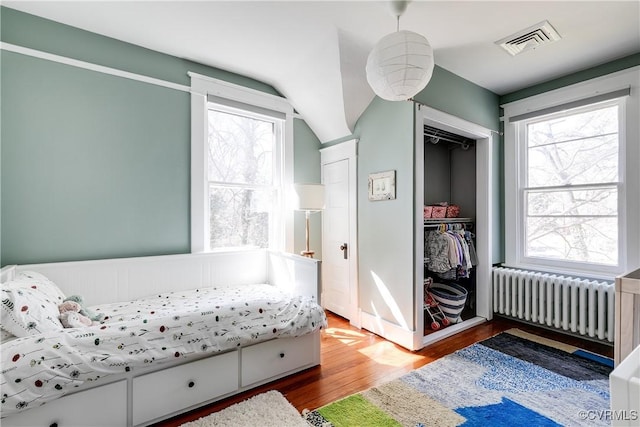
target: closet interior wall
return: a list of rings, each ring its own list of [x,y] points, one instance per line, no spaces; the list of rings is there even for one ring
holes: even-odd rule
[[[476,218],[476,159],[475,144],[465,150],[459,145],[442,141],[436,144],[426,141],[424,149],[424,205],[429,205],[446,202],[460,206],[460,217]]]

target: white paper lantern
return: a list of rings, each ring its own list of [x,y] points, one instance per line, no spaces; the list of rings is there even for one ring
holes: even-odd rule
[[[393,101],[404,101],[414,96],[425,88],[432,76],[434,65],[433,50],[427,39],[419,34],[410,31],[402,30],[390,34],[382,38],[371,51],[367,59],[366,70],[367,81],[376,94],[383,99]]]

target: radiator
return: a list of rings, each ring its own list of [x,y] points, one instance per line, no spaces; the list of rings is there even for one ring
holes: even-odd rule
[[[558,275],[501,267],[492,267],[493,295],[493,309],[495,313],[562,330],[603,341],[614,342],[614,322],[615,288],[613,282],[590,280]]]

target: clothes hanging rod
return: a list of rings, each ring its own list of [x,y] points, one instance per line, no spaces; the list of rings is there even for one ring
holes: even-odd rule
[[[463,150],[467,150],[477,142],[474,139],[467,137],[445,130],[427,125],[423,125],[423,134],[425,138],[425,142],[429,142],[435,145],[443,141],[455,144],[461,146]]]
[[[462,226],[463,229],[471,230],[474,228],[475,224],[474,220],[470,218],[439,218],[435,219],[424,219],[424,229],[437,229],[443,226],[457,225]]]
[[[433,224],[427,225],[426,223],[423,230],[438,230],[445,231],[462,230],[471,231],[475,228],[473,223],[440,223],[438,224]]]
[[[460,145],[463,149],[467,149],[470,147],[471,143],[462,142],[457,140],[452,139],[445,136],[435,135],[429,133],[425,133],[424,135],[429,138],[431,143],[433,144],[437,144],[441,141],[445,141]]]

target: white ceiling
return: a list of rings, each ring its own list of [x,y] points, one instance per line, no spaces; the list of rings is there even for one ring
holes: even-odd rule
[[[324,142],[350,135],[356,121],[374,96],[367,84],[364,69],[368,53],[381,37],[396,30],[396,22],[387,1],[235,1],[4,1],[3,5],[151,49],[248,76],[269,84],[286,96],[320,139]],[[400,20],[400,28],[424,34],[434,48],[435,61],[438,66],[500,95],[617,59],[640,51],[640,1],[424,1],[414,0]],[[513,57],[499,48],[494,42],[545,20],[549,21],[561,36],[562,40]]]

